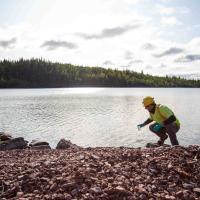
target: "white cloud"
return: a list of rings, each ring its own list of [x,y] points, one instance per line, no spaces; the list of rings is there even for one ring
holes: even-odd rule
[[[151,51],[157,48],[156,47],[155,45],[148,42],[144,44],[142,48],[146,50]]]
[[[169,3],[173,0],[160,0],[161,2],[165,3]]]
[[[158,8],[157,8],[159,13],[162,15],[171,15],[175,13],[175,8],[171,7],[158,6]]]
[[[186,7],[180,7],[182,8],[178,8],[178,12],[182,14],[189,14],[190,13],[190,9]]]
[[[156,11],[160,14],[164,16],[172,16],[176,14],[180,14],[185,15],[190,13],[190,9],[187,7],[170,7],[162,5],[157,5],[156,7]]]
[[[169,26],[175,26],[182,25],[182,24],[177,18],[173,17],[162,17],[161,20],[161,24]]]
[[[103,62],[103,65],[109,66],[110,65],[114,65],[114,63],[112,61],[108,60],[107,60]]]
[[[75,0],[71,1],[67,0],[44,0],[38,2],[38,7],[25,15],[25,19],[16,23],[4,25],[0,24],[0,41],[10,44],[12,38],[17,38],[17,42],[13,43],[15,48],[8,48],[4,49],[0,46],[0,59],[7,57],[15,59],[21,57],[27,58],[36,57],[42,57],[49,60],[87,66],[99,66],[123,69],[123,66],[140,72],[143,68],[154,74],[164,74],[176,68],[178,69],[185,65],[185,63],[176,63],[174,60],[184,56],[188,60],[199,60],[198,55],[200,51],[200,38],[195,38],[187,43],[175,42],[179,36],[175,30],[177,26],[184,25],[179,20],[182,14],[189,14],[189,8],[179,6],[175,9],[169,0],[159,1],[159,6],[155,7],[153,15],[148,12],[139,12],[138,7],[142,8],[143,4],[150,0],[87,0],[83,1],[79,0]],[[192,62],[191,69],[196,70],[197,68],[196,62]],[[87,40],[82,37],[75,35],[80,32]],[[30,1],[24,1],[24,3],[28,2],[30,8],[31,6]],[[46,51],[46,49],[52,49],[55,51]],[[16,6],[15,13],[19,13]],[[179,49],[185,49],[184,53]],[[41,48],[43,44],[46,48]],[[161,55],[155,57],[151,55]],[[132,26],[137,24],[139,26]],[[161,23],[158,23],[159,19]]]
[[[134,58],[134,54],[130,51],[126,51],[124,55],[124,57],[126,60],[130,60]]]
[[[197,38],[193,38],[187,45],[187,47],[189,51],[199,53],[200,51],[200,37],[195,37]]]

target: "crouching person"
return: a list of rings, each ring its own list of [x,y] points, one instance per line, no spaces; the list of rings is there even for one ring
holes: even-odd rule
[[[180,127],[180,123],[176,116],[174,114],[171,109],[170,109],[166,106],[158,104],[156,104],[153,97],[148,96],[143,99],[143,104],[145,108],[149,113],[150,115],[148,119],[143,123],[138,125],[139,128],[143,127],[152,122],[155,122],[149,126],[150,131],[151,131],[156,134],[159,138],[158,142],[157,142],[160,146],[164,144],[165,140],[169,137],[172,145],[179,145],[176,134],[179,131]]]

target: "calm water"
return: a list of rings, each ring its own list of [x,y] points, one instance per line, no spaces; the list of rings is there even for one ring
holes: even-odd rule
[[[149,131],[147,126],[138,132],[136,125],[142,122],[148,117],[148,113],[143,107],[141,102],[143,97],[150,95],[155,97],[157,103],[161,103],[170,107],[175,113],[181,122],[181,129],[178,134],[179,142],[184,145],[195,144],[200,144],[200,89],[189,89],[155,88],[153,89],[145,88],[67,88],[57,89],[0,89],[0,131],[11,133],[14,136],[21,136],[29,141],[36,139],[48,141],[53,148],[58,143],[59,139],[64,138],[71,140],[74,143],[83,146],[125,146],[134,147],[143,146],[148,142],[157,141],[157,137]]]

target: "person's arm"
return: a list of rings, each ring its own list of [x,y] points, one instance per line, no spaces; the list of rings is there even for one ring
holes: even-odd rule
[[[145,126],[153,121],[153,120],[149,118],[141,125]]]
[[[138,126],[138,130],[143,127],[152,122],[153,120],[150,118],[149,118],[141,124],[137,125]]]
[[[153,121],[153,120],[149,118],[143,123],[138,125],[139,128],[140,126],[140,128],[145,126]]]

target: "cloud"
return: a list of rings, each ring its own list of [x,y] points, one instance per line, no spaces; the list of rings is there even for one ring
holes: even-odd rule
[[[148,50],[153,50],[157,47],[156,46],[150,43],[146,43],[143,45],[143,49]]]
[[[162,69],[168,67],[166,65],[162,63],[162,64],[157,67],[160,68]]]
[[[132,66],[137,63],[143,63],[143,61],[138,59],[137,60],[133,60],[129,61],[126,65],[120,67],[124,68],[128,68],[127,69],[135,66]]]
[[[173,0],[161,0],[162,3],[169,3]]]
[[[185,49],[173,47],[159,54],[155,54],[152,56],[156,57],[160,57],[172,55],[178,54],[183,52],[184,50]]]
[[[147,65],[146,64],[145,69],[153,69],[153,66],[151,65]]]
[[[130,60],[129,65],[136,63],[143,63],[143,61],[139,59],[136,59],[131,61]]]
[[[156,8],[159,14],[165,16],[172,16],[174,14],[180,14],[185,15],[190,13],[190,9],[187,7],[175,7],[177,8],[173,7],[169,7],[161,5],[158,5],[157,8]]]
[[[169,26],[173,26],[182,25],[182,24],[177,18],[173,17],[162,17],[161,20],[161,24]]]
[[[197,38],[193,38],[188,44],[189,47],[193,49],[193,50],[198,49],[198,48],[200,45],[200,37],[195,37]]]
[[[91,34],[81,33],[77,33],[75,34],[83,38],[88,40],[93,39],[99,39],[110,38],[118,36],[135,29],[137,29],[141,27],[141,24],[137,23],[131,25],[127,25],[111,28],[106,28],[101,31],[101,33],[97,34]]]
[[[162,15],[171,15],[175,13],[175,9],[171,7],[158,6],[158,12]]]
[[[189,54],[183,57],[181,57],[175,60],[175,62],[188,62],[199,61],[200,59],[200,54]]]
[[[103,62],[103,65],[114,65],[114,63],[112,61],[108,60],[107,60]]]
[[[61,47],[64,48],[71,49],[75,49],[79,47],[74,43],[64,41],[60,41],[50,40],[45,42],[40,46],[42,47],[46,47],[48,51],[49,50],[56,50],[56,49]]]
[[[134,54],[130,51],[126,51],[125,54],[124,58],[127,60],[132,60],[134,56]]]
[[[190,13],[190,9],[186,7],[181,7],[180,9],[179,7],[179,12],[182,14],[189,14]]]
[[[12,45],[16,44],[17,40],[17,38],[12,38],[9,40],[4,40],[0,41],[0,47],[5,48],[12,48],[13,46]]]

